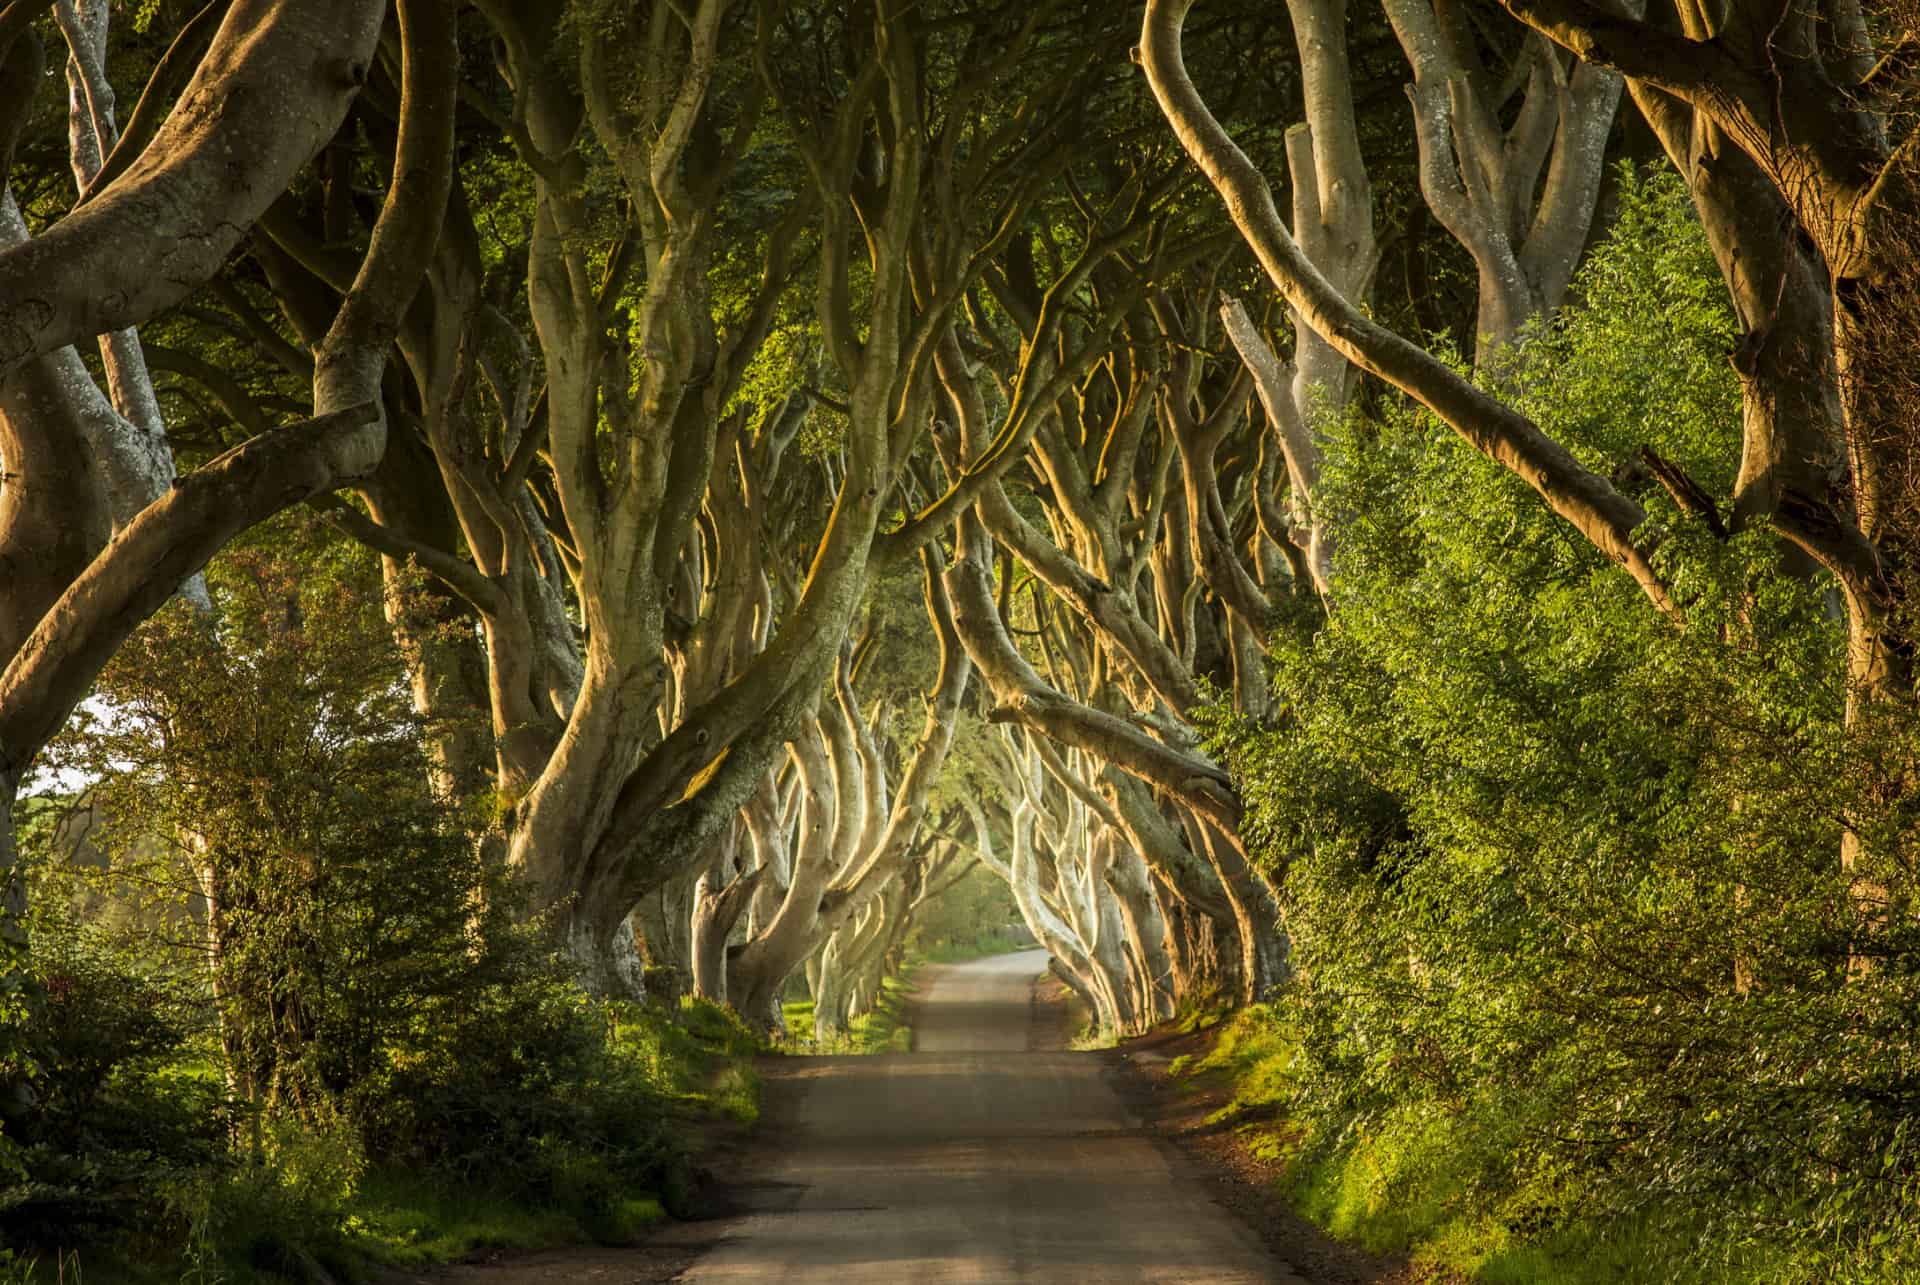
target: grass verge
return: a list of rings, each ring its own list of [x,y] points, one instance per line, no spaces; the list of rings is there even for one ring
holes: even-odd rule
[[[811,999],[792,1000],[782,1005],[788,1035],[775,1043],[778,1051],[803,1055],[858,1055],[912,1051],[912,1031],[909,1019],[912,997],[918,991],[915,977],[924,961],[912,960],[896,975],[883,979],[879,999],[872,1010],[852,1019],[846,1032],[821,1040],[814,1038],[814,1005]]]
[[[1499,1285],[1753,1285],[1841,1280],[1823,1267],[1823,1247],[1773,1244],[1758,1230],[1712,1227],[1686,1209],[1651,1208],[1629,1218],[1583,1216],[1566,1175],[1540,1172],[1518,1185],[1490,1187],[1484,1162],[1490,1147],[1526,1145],[1517,1131],[1504,1135],[1500,1121],[1432,1113],[1383,1114],[1309,1124],[1291,1114],[1297,1040],[1274,1011],[1258,1005],[1220,1019],[1209,1049],[1174,1060],[1167,1073],[1190,1091],[1214,1087],[1227,1097],[1207,1123],[1230,1128],[1252,1156],[1280,1166],[1279,1191],[1299,1212],[1337,1237],[1373,1252],[1408,1256],[1416,1266],[1448,1278]],[[1184,1029],[1202,1029],[1215,1024],[1197,1015]]]
[[[352,1204],[349,1225],[351,1240],[368,1260],[392,1267],[422,1267],[458,1261],[488,1250],[535,1250],[582,1243],[624,1243],[635,1239],[649,1226],[669,1216],[659,1196],[650,1192],[623,1196],[603,1205],[531,1204],[516,1194],[491,1192],[469,1184],[454,1185],[414,1171],[388,1170],[368,1174]]]

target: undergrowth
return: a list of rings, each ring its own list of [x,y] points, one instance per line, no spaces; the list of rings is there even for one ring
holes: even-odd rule
[[[373,1161],[359,1127],[342,1117],[327,1125],[222,1102],[203,1048],[153,1037],[131,1054],[102,1045],[109,1068],[71,1127],[43,1116],[37,1133],[0,1133],[0,1285],[45,1285],[50,1282],[227,1285],[275,1281],[360,1281],[382,1268],[431,1266],[489,1250],[627,1243],[660,1218],[698,1213],[687,1138],[713,1120],[750,1125],[758,1116],[759,1083],[750,1063],[762,1044],[729,1010],[690,998],[675,1006],[597,1003],[575,993],[543,1000],[548,1026],[524,1022],[513,1039],[498,1027],[492,1064],[469,1043],[456,1066],[444,1059],[430,1082],[409,1083],[406,1142]],[[96,1029],[115,1031],[110,996],[101,994]],[[153,1129],[178,1116],[178,1137],[161,1137]],[[217,1107],[190,1128],[189,1108]]]
[[[1307,1122],[1298,1097],[1301,1041],[1283,1009],[1259,1004],[1227,1016],[1207,1052],[1175,1059],[1168,1074],[1192,1086],[1211,1079],[1227,1091],[1228,1100],[1207,1122],[1231,1126],[1252,1156],[1284,1165],[1278,1182],[1297,1210],[1330,1233],[1370,1251],[1406,1255],[1421,1266],[1447,1270],[1488,1285],[1780,1285],[1821,1282],[1886,1285],[1920,1279],[1915,1243],[1888,1226],[1876,1237],[1792,1241],[1716,1221],[1675,1201],[1652,1204],[1627,1214],[1603,1214],[1581,1208],[1568,1174],[1544,1168],[1504,1187],[1489,1183],[1489,1172],[1524,1144],[1525,1122],[1519,1118],[1429,1110]]]
[[[1240,835],[1279,893],[1295,978],[1266,1010],[1243,1014],[1218,1055],[1239,1096],[1275,1099],[1300,1131],[1290,1172],[1300,1204],[1327,1226],[1370,1244],[1409,1249],[1491,1281],[1920,1281],[1920,928],[1907,909],[1920,901],[1920,722],[1910,704],[1859,702],[1843,680],[1848,644],[1825,589],[1782,562],[1776,533],[1754,527],[1721,540],[1647,487],[1645,530],[1684,609],[1669,618],[1524,483],[1411,404],[1385,401],[1363,431],[1329,423],[1316,504],[1340,532],[1325,619],[1278,622],[1269,639],[1271,720],[1249,719],[1222,705],[1196,716],[1246,804]],[[1623,172],[1617,217],[1574,283],[1577,301],[1508,356],[1501,392],[1603,476],[1654,450],[1712,494],[1731,491],[1743,428],[1741,389],[1724,356],[1741,331],[1683,183]]]

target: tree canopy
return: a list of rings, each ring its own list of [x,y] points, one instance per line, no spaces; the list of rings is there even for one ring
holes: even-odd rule
[[[1850,0],[1599,5],[1580,0],[1155,0],[883,1],[13,0],[0,6],[0,916],[9,1040],[0,1050],[0,1159],[64,1091],[43,1033],[104,924],[155,984],[213,997],[225,1095],[311,1129],[344,1125],[372,1155],[460,1150],[431,1061],[522,1013],[589,1077],[618,1057],[584,1014],[593,1003],[712,1003],[764,1035],[803,989],[821,1042],[873,1007],[920,925],[962,894],[985,932],[1015,914],[1108,1036],[1218,1003],[1266,1014],[1294,1047],[1292,1108],[1316,1140],[1376,1126],[1414,1151],[1462,1137],[1486,1208],[1642,1216],[1653,1203],[1738,1220],[1830,1274],[1879,1270],[1874,1228],[1911,1213],[1920,1089],[1914,423],[1919,305],[1913,12]],[[599,1139],[659,1090],[626,1081],[581,1136]],[[124,1034],[117,1058],[186,1038],[186,1025]],[[518,1093],[523,1069],[497,1067],[484,1094]]]

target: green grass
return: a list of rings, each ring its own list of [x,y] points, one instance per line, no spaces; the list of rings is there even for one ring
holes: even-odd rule
[[[651,1080],[672,1100],[691,1114],[751,1124],[758,1118],[760,1087],[751,1059],[764,1050],[761,1040],[729,1010],[709,1001],[686,995],[672,1021],[622,1020],[615,1028],[615,1040],[621,1048],[642,1061]]]
[[[662,1202],[653,1194],[637,1193],[609,1209],[590,1212],[529,1203],[525,1198],[490,1192],[474,1184],[455,1185],[404,1169],[383,1169],[366,1173],[347,1206],[341,1256],[328,1253],[322,1260],[337,1278],[358,1280],[373,1268],[424,1268],[459,1261],[490,1250],[532,1251],[586,1243],[622,1244],[635,1240],[648,1226],[668,1217]],[[0,1251],[0,1285],[152,1285],[193,1282],[197,1285],[285,1285],[288,1276],[228,1258],[195,1262],[193,1257],[149,1264],[97,1253],[11,1257]]]
[[[808,1055],[859,1055],[912,1051],[912,1032],[908,1016],[917,986],[913,979],[922,961],[912,960],[900,973],[882,980],[881,994],[874,1009],[851,1020],[847,1034],[818,1042],[814,1038],[814,1006],[811,999],[791,1000],[782,1005],[787,1035],[775,1045],[780,1052]]]
[[[1080,1012],[1082,1007],[1076,999],[1069,1006],[1075,1017],[1069,1019],[1076,1032],[1069,1038],[1068,1047],[1074,1051],[1092,1051],[1117,1047],[1120,1038],[1116,1031],[1101,1029],[1095,1016],[1090,1012]]]
[[[1567,1207],[1573,1188],[1559,1175],[1539,1172],[1513,1189],[1489,1190],[1481,1165],[1501,1121],[1474,1121],[1437,1112],[1323,1126],[1318,1137],[1288,1114],[1297,1041],[1271,1010],[1256,1006],[1227,1016],[1210,1051],[1200,1058],[1182,1057],[1169,1067],[1170,1075],[1191,1085],[1219,1083],[1230,1096],[1211,1121],[1232,1125],[1251,1153],[1286,1165],[1278,1181],[1298,1211],[1342,1240],[1491,1285],[1773,1285],[1786,1282],[1905,1280],[1896,1266],[1869,1277],[1833,1267],[1824,1247],[1785,1248],[1758,1235],[1712,1232],[1685,1210],[1654,1210],[1637,1217],[1583,1220]]]
[[[533,1205],[524,1200],[465,1185],[456,1187],[399,1169],[369,1173],[351,1203],[348,1229],[352,1245],[375,1262],[397,1267],[429,1266],[463,1259],[483,1250],[535,1250],[593,1241],[616,1243],[633,1240],[650,1225],[668,1216],[658,1196],[641,1192],[622,1200],[612,1209],[593,1213]]]
[[[1223,1073],[1233,1090],[1229,1103],[1215,1118],[1224,1120],[1259,1109],[1273,1109],[1285,1102],[1290,1090],[1289,1072],[1297,1053],[1297,1045],[1265,1005],[1256,1005],[1235,1013],[1221,1027],[1211,1050],[1193,1067],[1194,1071]],[[1216,1023],[1209,1021],[1186,1029],[1207,1029]]]
[[[1493,1201],[1476,1199],[1469,1160],[1475,1144],[1448,1123],[1434,1122],[1423,1129],[1408,1123],[1358,1138],[1298,1167],[1290,1190],[1298,1210],[1334,1234],[1373,1250],[1408,1254],[1416,1263],[1450,1269],[1471,1280],[1496,1285],[1613,1285],[1624,1281],[1649,1285],[1746,1285],[1831,1278],[1814,1269],[1798,1270],[1789,1258],[1763,1247],[1730,1244],[1681,1212],[1589,1221],[1560,1216],[1544,1227],[1534,1220],[1552,1212],[1552,1191],[1541,1186]]]

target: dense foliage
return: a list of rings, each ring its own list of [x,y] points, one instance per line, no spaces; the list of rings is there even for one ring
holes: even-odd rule
[[[214,616],[176,603],[123,651],[51,766],[94,785],[67,805],[35,804],[34,1005],[0,1052],[33,1101],[0,1131],[0,1239],[28,1250],[118,1243],[132,1255],[164,1258],[184,1244],[202,1259],[294,1271],[305,1261],[351,1262],[356,1192],[370,1169],[397,1168],[439,1183],[567,1210],[595,1234],[624,1235],[628,1210],[647,1193],[683,1213],[696,1197],[672,1122],[677,1100],[711,1093],[709,1062],[748,1054],[755,1042],[734,1020],[704,1006],[677,1012],[597,1003],[581,992],[541,921],[522,916],[514,888],[432,786],[422,729],[395,677],[401,670],[363,559],[302,575],[290,558],[303,539],[295,530],[278,547],[252,546],[217,567]],[[751,1113],[750,1085],[734,1083],[727,1109]]]
[[[443,1214],[399,1213],[408,1183],[491,1195],[605,1238],[693,1199],[678,1116],[753,1114],[748,1053],[799,1017],[820,1048],[904,1043],[903,963],[1038,940],[1107,1038],[1235,1004],[1221,1052],[1304,1140],[1302,1174],[1372,1172],[1369,1198],[1538,1240],[1640,1227],[1661,1247],[1704,1236],[1732,1280],[1920,1273],[1920,901],[1920,380],[1920,133],[1913,0],[1739,0],[1612,13],[1575,0],[875,1],[29,0],[0,6],[0,1236],[44,1253],[84,1243],[212,1276],[234,1264],[317,1280],[372,1239],[447,1258]]]
[[[1768,1241],[1830,1248],[1833,1270],[1898,1276],[1890,1245],[1910,1244],[1920,1151],[1920,938],[1909,924],[1862,912],[1849,887],[1873,880],[1901,904],[1917,890],[1910,859],[1841,869],[1841,827],[1884,811],[1890,764],[1913,761],[1913,725],[1846,728],[1833,657],[1845,641],[1816,586],[1784,576],[1772,533],[1755,529],[1719,545],[1673,507],[1650,501],[1678,582],[1694,591],[1683,627],[1651,613],[1592,547],[1550,517],[1519,482],[1412,413],[1332,435],[1327,494],[1338,509],[1340,591],[1326,626],[1310,637],[1279,635],[1273,666],[1285,714],[1276,732],[1223,726],[1217,737],[1245,784],[1262,855],[1282,877],[1298,976],[1280,1018],[1298,1035],[1297,1102],[1328,1149],[1386,1131],[1407,1163],[1456,1165],[1474,1199],[1516,1225],[1553,1226],[1605,1212],[1707,1211],[1728,1260]],[[1682,192],[1668,179],[1628,184],[1621,220],[1582,274],[1583,302],[1526,346],[1508,373],[1535,414],[1595,462],[1617,463],[1645,444],[1710,478],[1737,455],[1739,402],[1722,360],[1732,328]],[[1868,852],[1912,853],[1896,836],[1877,835]]]

